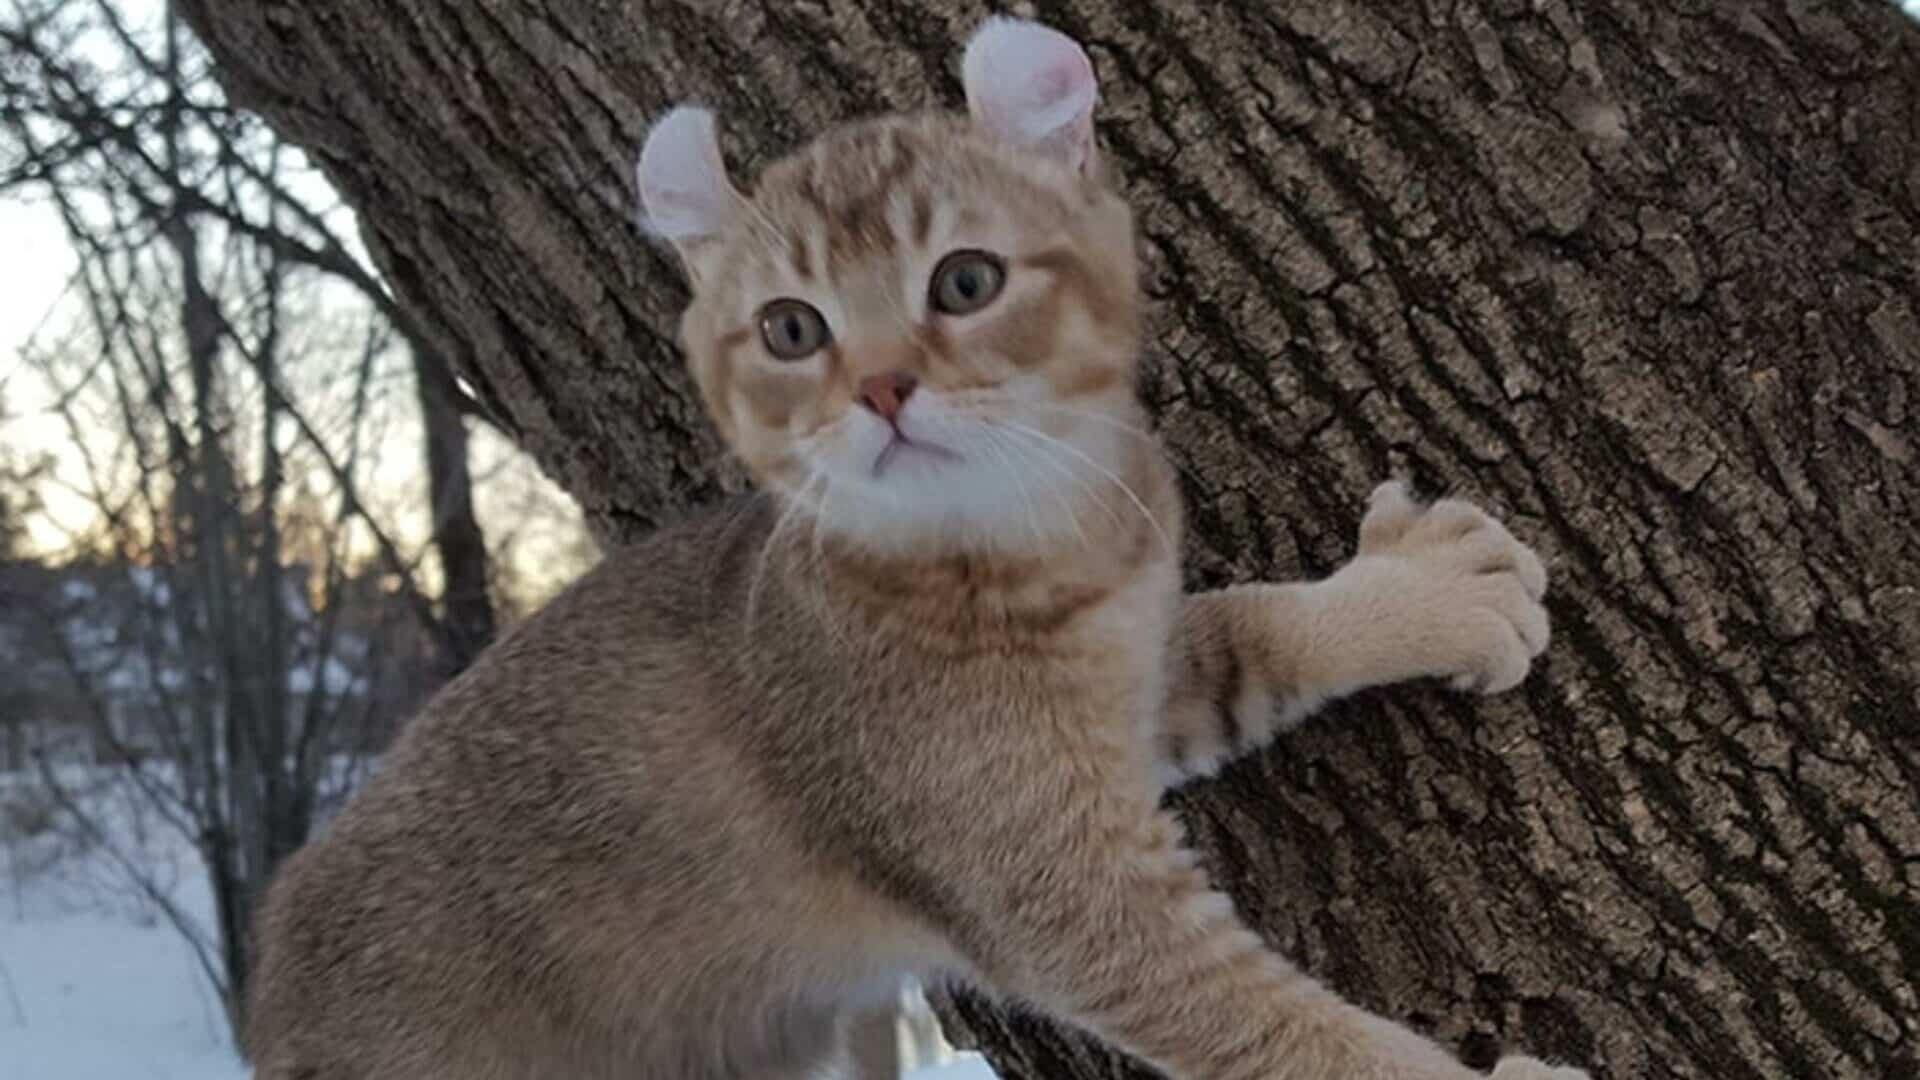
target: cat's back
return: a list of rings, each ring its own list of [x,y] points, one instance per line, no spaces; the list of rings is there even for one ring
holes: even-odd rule
[[[728,677],[727,628],[737,625],[746,575],[766,535],[770,513],[762,498],[748,495],[700,512],[608,554],[600,564],[507,634],[436,695],[404,730],[382,763],[380,774],[342,815],[340,825],[349,830],[376,819],[399,815],[414,832],[428,824],[412,819],[432,806],[462,822],[489,822],[512,811],[528,824],[565,815],[572,799],[662,791],[725,742],[725,721],[709,700]]]

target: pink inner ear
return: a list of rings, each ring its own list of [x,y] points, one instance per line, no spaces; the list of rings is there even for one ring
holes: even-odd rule
[[[1055,143],[1072,148],[1074,156],[1082,156],[1096,91],[1090,62],[1079,45],[1067,36],[1037,23],[996,17],[980,29],[970,43],[962,65],[970,109],[985,127],[1002,137],[1025,143]]]
[[[1036,104],[1057,102],[1065,98],[1071,92],[1077,73],[1077,57],[1070,56],[1057,59],[1037,75],[1034,97]]]

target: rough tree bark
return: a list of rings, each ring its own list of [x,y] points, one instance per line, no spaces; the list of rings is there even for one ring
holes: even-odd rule
[[[1552,557],[1557,644],[1521,693],[1482,703],[1411,689],[1370,695],[1178,802],[1237,902],[1275,944],[1360,1001],[1428,1027],[1481,1063],[1508,1042],[1592,1064],[1609,1077],[1888,1077],[1920,1071],[1920,903],[1920,473],[1920,293],[1915,292],[1920,196],[1920,31],[1886,5],[1858,0],[1373,0],[1156,4],[1141,0],[1056,0],[1036,13],[1090,43],[1106,90],[1100,137],[1137,205],[1155,310],[1144,391],[1174,448],[1191,498],[1193,583],[1323,573],[1347,552],[1366,490],[1392,469],[1487,500]],[[356,207],[383,271],[477,393],[617,542],[733,488],[668,338],[682,286],[631,225],[630,163],[650,117],[682,97],[718,105],[735,162],[749,169],[838,117],[957,100],[956,45],[985,12],[979,3],[529,0],[179,0],[234,92],[313,153]],[[1082,1043],[962,1001],[956,1011],[1010,1077],[1131,1075]]]

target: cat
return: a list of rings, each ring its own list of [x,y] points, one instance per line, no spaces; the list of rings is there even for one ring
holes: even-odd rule
[[[1296,724],[1323,702],[1366,686],[1428,676],[1487,693],[1517,685],[1548,641],[1542,562],[1495,520],[1463,500],[1421,505],[1393,482],[1372,493],[1353,560],[1324,580],[1182,595],[1176,478],[1134,395],[1141,308],[1130,210],[1107,179],[1091,138],[1096,79],[1085,51],[1054,29],[1001,17],[977,30],[962,58],[967,114],[895,115],[847,123],[763,170],[750,197],[727,178],[711,112],[683,105],[653,124],[636,167],[645,220],[673,248],[693,285],[680,336],[706,409],[761,491],[691,517],[615,554],[502,640],[428,705],[325,834],[291,858],[263,903],[246,1044],[265,1080],[803,1077],[835,1060],[847,1016],[891,1001],[904,976],[965,983],[1076,1025],[1181,1079],[1459,1080],[1476,1075],[1427,1038],[1345,1002],[1263,945],[1208,882],[1160,796]],[[1495,1066],[1498,1080],[1580,1080],[1586,1073],[1514,1055]]]

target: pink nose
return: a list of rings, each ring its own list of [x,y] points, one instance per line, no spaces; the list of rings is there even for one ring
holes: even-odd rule
[[[913,375],[902,370],[863,377],[856,386],[856,398],[866,407],[884,419],[892,421],[903,407],[917,385],[918,379]]]

